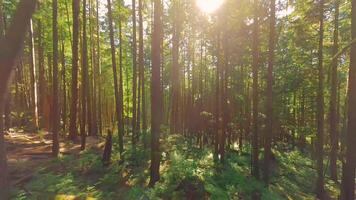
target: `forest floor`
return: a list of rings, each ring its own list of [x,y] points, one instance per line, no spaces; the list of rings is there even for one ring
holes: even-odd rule
[[[103,139],[88,137],[87,142],[87,147],[85,151],[80,151],[80,145],[61,141],[61,155],[58,159],[51,156],[51,137],[48,133],[31,134],[16,132],[6,136],[10,174],[12,186],[12,199],[25,200],[44,200],[48,199],[63,200],[92,199],[114,200],[119,199],[215,199],[253,199],[257,196],[264,200],[290,199],[294,200],[315,199],[314,192],[314,186],[316,174],[312,159],[296,150],[291,151],[279,146],[280,150],[274,152],[276,158],[270,186],[266,188],[263,183],[255,179],[249,175],[250,156],[248,146],[243,152],[231,151],[227,153],[225,164],[215,163],[210,148],[200,149],[191,141],[181,136],[165,136],[161,143],[162,145],[161,180],[152,188],[147,187],[149,179],[149,151],[142,146],[134,148],[127,148],[121,160],[117,151],[118,147],[114,145],[114,149],[111,166],[106,168],[102,166],[101,158],[103,143]],[[331,199],[337,199],[338,186],[326,177],[326,187]],[[128,136],[126,141],[127,147],[131,147]]]

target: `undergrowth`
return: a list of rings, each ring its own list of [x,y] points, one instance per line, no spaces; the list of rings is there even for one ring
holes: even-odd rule
[[[313,192],[316,175],[314,164],[309,156],[296,151],[284,152],[275,150],[276,163],[273,169],[273,175],[271,179],[271,184],[267,187],[260,181],[250,176],[250,161],[249,146],[244,147],[243,152],[232,151],[228,152],[224,163],[218,163],[214,161],[212,150],[208,148],[200,149],[181,136],[166,136],[162,145],[161,180],[152,188],[148,188],[150,156],[149,150],[139,147],[126,149],[122,162],[115,146],[110,167],[104,168],[101,162],[101,152],[90,150],[83,152],[79,155],[66,155],[52,161],[36,171],[34,178],[28,183],[22,187],[14,188],[13,193],[13,199],[101,199],[105,200],[116,199],[214,199],[218,200],[231,199],[251,199],[257,196],[264,200],[293,199],[315,199]],[[338,191],[338,187],[326,177],[326,185],[329,192],[333,197]]]

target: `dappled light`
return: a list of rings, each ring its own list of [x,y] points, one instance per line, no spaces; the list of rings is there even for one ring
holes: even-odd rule
[[[294,0],[50,0],[0,0],[0,200],[215,200],[241,199],[246,200],[337,200],[355,200],[356,124],[356,0],[310,1]]]

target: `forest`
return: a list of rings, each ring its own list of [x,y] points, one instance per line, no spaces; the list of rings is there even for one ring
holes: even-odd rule
[[[356,140],[356,0],[0,0],[0,200],[153,200],[157,199],[172,200],[223,200],[227,199],[246,200],[355,200]]]

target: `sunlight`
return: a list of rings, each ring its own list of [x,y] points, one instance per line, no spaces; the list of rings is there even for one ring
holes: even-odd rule
[[[199,9],[203,12],[209,14],[214,12],[221,7],[221,6],[224,2],[224,0],[196,0],[196,4]]]

